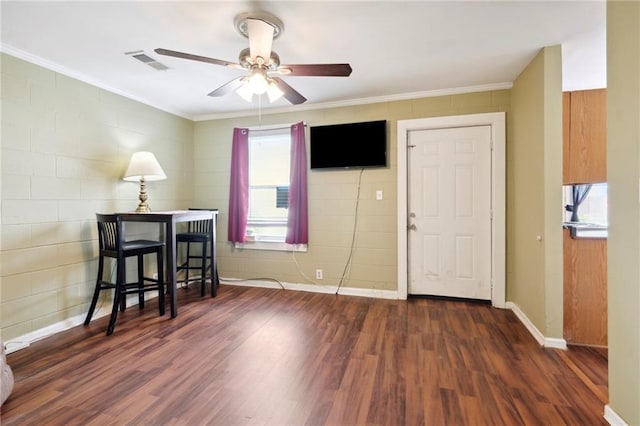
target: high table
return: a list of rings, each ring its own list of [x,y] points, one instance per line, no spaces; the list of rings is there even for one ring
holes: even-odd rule
[[[216,223],[218,210],[179,210],[175,211],[166,211],[142,213],[133,212],[117,213],[123,222],[138,222],[157,223],[165,225],[166,262],[166,267],[167,283],[170,289],[171,295],[171,318],[177,317],[177,271],[176,224],[180,222],[185,222],[201,220],[212,220],[213,224],[210,228],[210,233],[212,272],[211,297],[215,297],[217,292],[218,277],[217,272],[216,239]]]

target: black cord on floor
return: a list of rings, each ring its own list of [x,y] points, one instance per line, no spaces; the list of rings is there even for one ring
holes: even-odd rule
[[[353,229],[350,249],[348,257],[341,277],[335,294],[337,295],[344,281],[347,271],[349,268],[352,260],[352,256],[354,251],[357,232],[358,217],[358,213],[360,200],[361,182],[364,168],[362,168],[359,175],[357,187],[357,192],[355,210],[354,224]]]
[[[286,290],[283,283],[280,281],[276,279],[268,277],[257,277],[255,278],[234,279],[229,279],[229,281],[270,281],[278,283],[282,289],[282,290]]]

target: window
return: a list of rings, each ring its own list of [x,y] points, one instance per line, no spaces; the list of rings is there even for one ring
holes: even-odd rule
[[[228,240],[240,248],[297,251],[306,251],[308,239],[307,166],[306,157],[305,126],[302,121],[287,127],[251,131],[245,128],[234,128],[232,142],[228,226]]]
[[[599,183],[597,184],[591,184],[589,189],[584,198],[579,204],[578,208],[573,207],[572,193],[575,185],[566,185],[564,188],[564,205],[572,208],[566,209],[565,218],[565,222],[570,222],[573,209],[577,210],[578,223],[598,225],[606,227],[608,225],[607,204],[607,183]],[[578,185],[584,187],[587,185]]]
[[[565,206],[565,216],[564,221],[571,230],[573,237],[598,237],[602,238],[607,236],[608,216],[608,203],[607,196],[608,188],[607,183],[595,183],[597,184],[579,185],[565,185],[563,193],[563,203]]]
[[[287,230],[288,198],[288,193],[290,173],[290,157],[291,143],[290,132],[287,128],[274,131],[250,132],[249,139],[249,212],[247,224],[246,241],[261,241],[284,242]]]

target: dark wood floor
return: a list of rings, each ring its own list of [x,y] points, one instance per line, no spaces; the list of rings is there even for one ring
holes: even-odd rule
[[[480,304],[427,299],[385,300],[256,288],[221,286],[217,299],[200,298],[198,289],[181,290],[178,318],[159,317],[153,302],[143,311],[131,307],[118,319],[114,335],[105,337],[106,317],[43,340],[7,356],[16,378],[14,392],[2,408],[1,425],[113,425],[117,424],[226,425],[517,425],[604,425],[603,408],[607,398],[607,362],[600,352],[577,347],[566,351],[540,348],[512,312]]]

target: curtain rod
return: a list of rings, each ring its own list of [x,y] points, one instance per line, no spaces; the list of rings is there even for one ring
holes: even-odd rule
[[[276,125],[272,127],[253,128],[251,127],[248,128],[250,132],[268,131],[290,129],[290,127],[297,123],[293,123],[290,125]],[[303,124],[304,128],[308,127],[306,123],[304,121]]]

